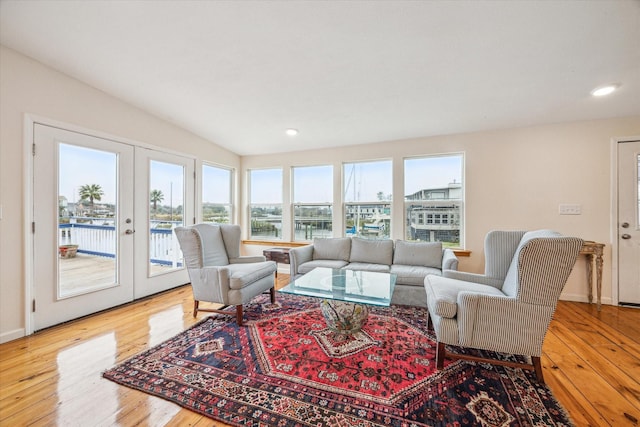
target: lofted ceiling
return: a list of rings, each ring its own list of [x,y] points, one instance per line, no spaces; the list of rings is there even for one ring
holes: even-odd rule
[[[0,0],[0,43],[241,155],[255,155],[560,122],[640,115],[640,2],[636,0],[582,1],[549,0],[535,1],[189,1],[150,1]],[[620,84],[620,89],[609,97],[593,98],[589,91],[608,82]],[[300,130],[295,138],[284,134],[287,127]]]

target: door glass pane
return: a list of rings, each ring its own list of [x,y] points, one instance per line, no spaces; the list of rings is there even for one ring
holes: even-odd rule
[[[117,179],[118,159],[115,153],[97,150],[61,143],[59,145],[58,170],[58,298],[64,298],[112,286],[117,282],[116,260],[117,254]]]
[[[150,163],[150,174],[149,181],[150,187],[149,202],[149,225],[150,231],[149,254],[150,276],[167,272],[182,266],[181,253],[173,229],[184,224],[183,218],[184,194],[185,175],[184,166],[153,160]]]

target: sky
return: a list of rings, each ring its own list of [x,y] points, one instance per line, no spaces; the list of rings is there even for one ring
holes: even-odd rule
[[[405,159],[405,196],[422,189],[444,187],[453,182],[462,183],[462,155],[447,155]],[[383,161],[350,163],[344,165],[345,201],[378,201],[378,193],[382,191],[385,196],[392,194],[392,160]],[[293,203],[323,203],[332,201],[332,188],[333,166],[314,166],[293,168]],[[282,168],[251,170],[251,202],[259,204],[282,203]]]
[[[77,202],[80,198],[78,194],[80,187],[84,185],[99,184],[104,192],[100,203],[115,204],[117,196],[116,192],[117,180],[117,155],[107,151],[103,151],[61,143],[59,147],[59,195],[66,197],[68,202]],[[159,204],[168,206],[171,202],[174,207],[182,205],[184,189],[183,166],[152,160],[150,164],[150,190],[158,189],[164,194],[164,200]]]
[[[68,202],[77,202],[80,198],[78,194],[80,187],[84,185],[99,184],[103,189],[102,203],[115,203],[116,197],[116,165],[117,155],[113,153],[65,144],[59,144],[59,178],[58,187],[60,196],[65,196]]]

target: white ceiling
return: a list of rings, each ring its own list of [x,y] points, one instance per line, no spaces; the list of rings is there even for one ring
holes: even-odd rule
[[[241,155],[263,154],[446,134],[640,114],[640,2],[636,0],[612,1],[204,1],[148,1],[0,0],[0,39],[1,43]],[[620,90],[607,98],[593,98],[588,94],[595,86],[613,82],[622,84]],[[292,139],[283,132],[291,126],[301,133]]]

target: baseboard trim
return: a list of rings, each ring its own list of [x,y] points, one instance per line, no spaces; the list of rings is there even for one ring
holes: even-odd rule
[[[0,334],[0,344],[1,344],[21,338],[25,336],[25,328],[21,328],[11,331]]]
[[[588,303],[588,296],[580,294],[563,294],[559,297],[561,301],[566,301],[577,302]],[[601,304],[606,305],[612,305],[612,299],[608,297],[601,297]],[[595,295],[592,303],[595,304],[596,302]]]

